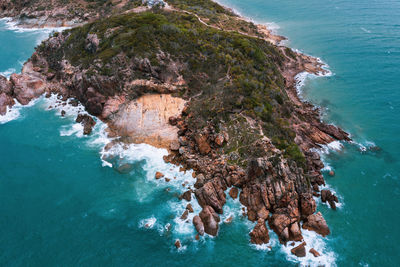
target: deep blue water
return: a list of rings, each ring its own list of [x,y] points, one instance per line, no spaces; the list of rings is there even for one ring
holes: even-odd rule
[[[181,184],[186,180],[193,184],[190,173],[179,173],[177,169],[162,163],[161,157],[163,152],[146,146],[131,146],[117,161],[133,163],[132,173],[124,174],[103,165],[100,152],[105,140],[101,136],[101,125],[97,125],[95,134],[90,138],[81,137],[79,127],[73,123],[73,111],[67,111],[67,118],[60,118],[58,110],[45,110],[50,104],[49,100],[40,99],[33,107],[18,109],[19,118],[0,125],[0,252],[0,265],[11,266],[97,265],[104,266],[204,265],[217,266],[257,265],[266,266],[297,265],[296,261],[276,242],[276,236],[272,233],[271,249],[257,249],[249,245],[248,233],[252,225],[240,216],[239,203],[228,203],[227,212],[236,215],[232,224],[222,224],[219,237],[193,241],[194,232],[190,224],[178,220],[186,204],[177,200],[176,196],[185,190]],[[324,254],[321,258],[306,257],[303,263],[349,266],[396,266],[400,265],[399,226],[400,186],[399,182],[400,158],[398,135],[400,131],[400,79],[399,73],[400,58],[400,2],[384,0],[328,1],[305,0],[260,1],[223,0],[222,2],[259,22],[273,22],[280,27],[277,32],[288,37],[290,46],[319,57],[330,66],[333,76],[308,80],[302,94],[314,103],[324,108],[324,119],[340,126],[351,133],[356,144],[345,144],[343,150],[323,155],[326,163],[335,170],[335,177],[326,177],[329,186],[337,192],[343,203],[336,212],[323,205],[318,206],[330,226],[332,234],[325,240],[306,233],[306,242]],[[12,68],[18,71],[44,33],[38,32],[17,32],[5,29],[4,23],[0,21],[0,73]],[[154,181],[154,172],[159,170],[178,179],[170,183]],[[379,152],[360,151],[360,147],[373,144],[381,148]],[[179,238],[185,248],[177,252],[173,244]]]

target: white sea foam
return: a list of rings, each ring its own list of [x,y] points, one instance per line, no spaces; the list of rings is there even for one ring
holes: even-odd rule
[[[310,73],[305,71],[301,72],[295,76],[295,86],[297,94],[300,100],[305,101],[303,94],[303,88],[307,83],[310,80],[320,77],[328,77],[333,75],[333,73],[329,70],[329,66],[325,63],[323,63],[318,57],[318,61],[322,64],[322,68],[326,71],[325,73],[321,73],[321,72],[316,74]],[[296,51],[301,53],[300,51],[296,50]]]
[[[373,141],[363,140],[365,141],[358,142],[354,141],[350,141],[350,143],[358,147],[358,148],[361,153],[365,153],[366,152],[372,148],[377,147],[375,143]]]
[[[289,242],[287,246],[281,245],[279,244],[281,250],[286,256],[288,260],[298,263],[302,266],[336,266],[336,256],[334,252],[329,250],[326,244],[326,238],[323,237],[314,232],[303,229],[302,232],[303,237],[306,244],[305,249],[306,247],[306,256],[301,258],[296,256],[291,253],[291,249],[301,244],[303,242],[295,242],[295,246],[289,246],[293,242]],[[322,255],[318,257],[315,257],[308,251],[313,248]]]
[[[7,111],[5,115],[0,115],[0,124],[4,124],[17,119],[20,118],[21,118],[21,110],[24,108],[26,108],[34,106],[40,99],[40,98],[33,100],[29,103],[26,105],[22,105],[15,99],[13,100],[17,103],[11,108],[7,107]]]
[[[11,108],[7,107],[7,111],[5,115],[0,115],[0,124],[4,124],[11,121],[15,120],[20,117],[20,113],[19,108],[13,107],[15,108]]]
[[[12,74],[16,72],[16,69],[14,68],[10,68],[2,72],[0,72],[0,75],[6,77],[8,79],[11,75]]]
[[[155,227],[157,220],[153,215],[152,217],[144,219],[139,222],[139,228],[153,229]]]
[[[286,246],[280,243],[278,237],[274,231],[270,230],[268,225],[270,240],[268,244],[257,245],[251,244],[251,247],[256,250],[265,251],[277,251],[283,254],[290,261],[298,264],[301,266],[336,266],[336,256],[334,252],[330,250],[326,243],[327,239],[326,237],[323,237],[314,232],[303,229],[302,230],[303,241],[306,242],[306,257],[300,258],[296,256],[291,253],[291,249],[301,244],[303,242],[291,242],[293,241],[288,242]],[[315,257],[308,251],[313,248],[322,255],[318,257]],[[252,222],[248,221],[246,223],[250,232],[254,227],[257,224]],[[275,255],[279,258],[279,253]],[[294,247],[290,245],[294,243]]]
[[[56,110],[56,115],[61,116],[61,112],[65,112],[65,115],[63,117],[70,120],[70,123],[61,127],[60,132],[60,136],[70,136],[74,135],[79,138],[84,137],[83,132],[83,125],[80,123],[76,123],[75,120],[78,114],[89,114],[85,110],[85,108],[80,104],[74,107],[71,103],[72,99],[68,99],[67,101],[62,101],[60,96],[56,94],[51,94],[50,98],[44,98],[43,104],[43,108],[50,110]]]
[[[334,152],[338,152],[342,150],[343,148],[343,144],[339,141],[335,140],[337,141],[334,141],[325,145],[322,145],[320,149],[317,150],[317,152],[320,152],[322,154],[327,155],[334,151]]]
[[[4,18],[1,20],[5,21],[7,31],[8,30],[10,30],[21,33],[28,32],[43,32],[48,34],[52,32],[60,32],[64,30],[71,28],[69,27],[34,27],[26,28],[28,27],[23,27],[20,25],[20,21],[12,19],[13,18]]]
[[[360,27],[360,29],[366,33],[371,33],[371,31],[363,27]]]

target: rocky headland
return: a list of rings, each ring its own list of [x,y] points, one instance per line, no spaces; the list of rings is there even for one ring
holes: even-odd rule
[[[76,18],[80,26],[53,35],[39,46],[23,68],[21,74],[13,74],[9,80],[0,76],[0,114],[5,114],[17,101],[24,105],[41,95],[55,93],[63,99],[74,99],[85,107],[88,113],[107,123],[109,135],[117,138],[113,142],[137,143],[142,142],[168,149],[171,153],[164,160],[195,171],[196,185],[187,192],[186,198],[193,192],[202,209],[199,215],[194,217],[193,223],[199,235],[217,235],[227,197],[239,198],[248,219],[256,223],[249,240],[256,245],[269,243],[268,227],[277,234],[281,243],[286,245],[290,241],[303,241],[302,228],[314,231],[324,237],[331,232],[321,213],[316,211],[316,196],[336,209],[337,197],[328,190],[320,191],[319,187],[325,184],[321,171],[324,166],[315,149],[336,140],[350,141],[348,134],[338,127],[322,123],[319,110],[309,103],[301,101],[297,94],[295,76],[304,71],[319,75],[325,72],[320,62],[315,58],[301,54],[279,44],[281,37],[275,36],[267,29],[240,18],[230,10],[208,0],[198,1],[172,0],[166,5],[142,8],[143,2],[120,1],[102,13],[76,0],[66,9],[55,8],[39,11],[31,5],[15,5],[13,0],[0,5],[0,15],[6,17],[37,16],[50,25],[58,13],[66,21]],[[89,135],[95,121],[82,115],[77,120],[85,125],[85,133]],[[300,257],[306,254],[303,244],[293,249],[292,253]],[[81,4],[78,16],[59,10],[75,10],[77,4]],[[314,249],[312,255],[320,255]],[[62,21],[61,25],[72,25]],[[56,7],[58,1],[51,1]]]

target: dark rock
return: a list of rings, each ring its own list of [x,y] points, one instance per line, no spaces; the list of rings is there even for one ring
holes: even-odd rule
[[[162,179],[160,178],[164,177],[164,174],[160,172],[156,172],[155,177],[157,179]]]
[[[205,135],[200,134],[195,138],[199,151],[202,155],[206,155],[211,152],[211,148],[207,140],[207,136]]]
[[[180,196],[180,199],[185,199],[186,201],[190,202],[192,197],[191,196],[191,192],[192,194],[191,190],[189,190],[185,192]]]
[[[189,204],[187,204],[186,209],[187,210],[191,213],[195,212],[194,211],[192,206],[189,202]]]
[[[296,247],[292,249],[291,248],[291,253],[297,256],[298,257],[305,257],[306,255],[306,250],[305,248],[306,244],[304,241],[303,243]]]
[[[170,117],[169,118],[169,124],[173,125],[174,126],[177,124],[178,118],[174,116]]]
[[[180,218],[180,219],[185,220],[188,218],[189,211],[187,210],[185,210],[181,217]]]
[[[229,195],[233,198],[231,199],[236,199],[238,196],[238,189],[236,187],[232,187],[229,192]]]
[[[328,203],[332,209],[336,210],[336,203],[338,202],[338,198],[329,190],[322,190],[321,193],[321,199],[323,203],[328,202]]]
[[[198,174],[196,177],[196,183],[194,185],[195,188],[197,189],[201,188],[204,184],[205,182],[205,178],[203,174]]]
[[[217,236],[219,228],[218,222],[219,224],[220,219],[218,215],[211,206],[205,206],[199,215],[204,225],[204,231],[208,234],[213,236]]]
[[[94,127],[96,123],[94,119],[90,116],[85,114],[78,114],[76,121],[77,123],[81,123],[84,127],[84,132],[83,130],[84,135],[88,135],[92,132],[93,128]]]
[[[14,99],[10,96],[4,93],[0,93],[0,115],[5,115],[7,111],[7,107],[11,108],[15,103]]]
[[[268,230],[265,223],[265,220],[261,219],[259,219],[256,225],[253,230],[249,234],[251,238],[251,243],[260,245],[263,244],[267,244],[269,241],[269,235]]]
[[[197,214],[193,219],[193,223],[197,232],[201,235],[204,235],[205,230],[203,221],[202,220]]]
[[[322,255],[313,248],[312,247],[309,251],[310,253],[314,255],[314,257],[318,257]]]
[[[5,94],[9,96],[11,96],[13,95],[13,91],[12,84],[6,77],[0,75],[0,94],[4,93]]]
[[[177,249],[181,248],[181,243],[179,239],[177,239],[174,244]]]
[[[212,207],[213,209],[214,210],[220,214],[222,214],[222,208],[226,201],[226,196],[224,190],[226,190],[226,186],[224,187],[219,179],[214,179],[206,183],[200,188],[195,190],[195,194],[197,199],[199,203],[203,208],[208,205]]]
[[[316,211],[316,204],[314,199],[313,198],[312,194],[308,193],[304,193],[300,195],[301,213],[304,218],[312,214]]]

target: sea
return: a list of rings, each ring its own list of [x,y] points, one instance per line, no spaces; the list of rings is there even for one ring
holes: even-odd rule
[[[82,125],[75,123],[76,114],[85,112],[82,106],[62,105],[55,94],[48,98],[43,97],[24,107],[17,105],[4,116],[0,116],[0,266],[400,266],[400,162],[400,2],[392,0],[306,0],[246,0],[218,0],[222,4],[229,7],[248,19],[268,25],[275,32],[288,38],[284,43],[293,49],[321,58],[331,73],[326,76],[298,75],[298,90],[302,98],[321,108],[323,120],[341,127],[351,134],[352,143],[335,142],[319,150],[325,164],[326,187],[337,194],[341,203],[335,211],[318,200],[318,210],[322,212],[332,232],[326,239],[312,232],[303,231],[307,247],[307,256],[301,259],[290,254],[291,245],[282,246],[272,231],[270,244],[262,246],[250,245],[248,234],[254,225],[242,215],[240,202],[229,199],[222,218],[218,237],[205,236],[195,241],[195,231],[191,223],[192,213],[185,219],[181,217],[188,202],[178,200],[179,196],[195,183],[191,171],[181,171],[179,167],[164,163],[162,158],[168,152],[145,144],[117,146],[109,150],[103,148],[111,139],[106,136],[104,124],[98,120],[92,135],[83,137]],[[35,47],[55,29],[41,29],[21,30],[6,20],[0,20],[0,74],[6,76],[14,72],[20,72],[23,62],[29,58]],[[171,181],[153,179],[156,171],[163,172]],[[193,197],[190,203],[196,213],[201,210]],[[308,252],[311,247],[323,255],[316,258]],[[182,245],[178,250],[174,244],[178,238]],[[336,174],[332,177],[327,174],[331,169]],[[223,222],[231,217],[233,222]],[[60,116],[63,109],[67,115]]]

